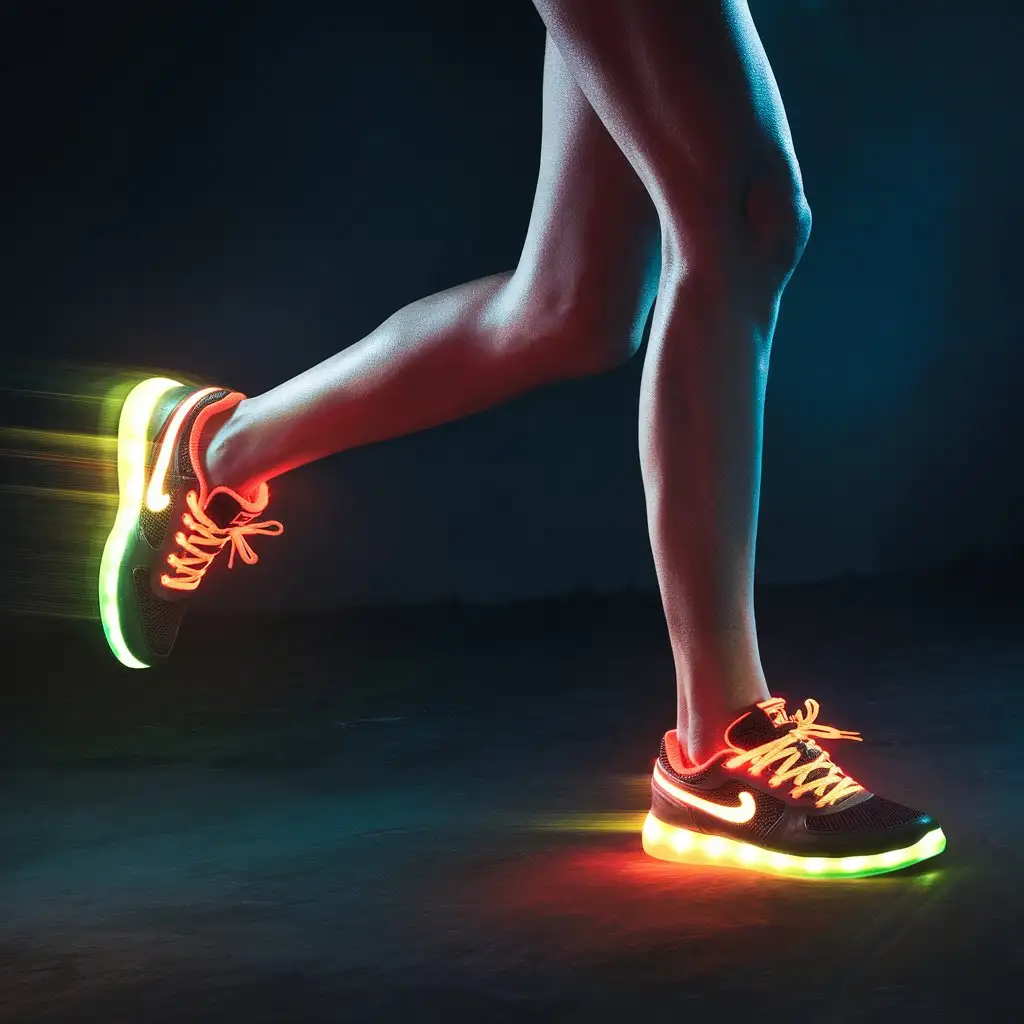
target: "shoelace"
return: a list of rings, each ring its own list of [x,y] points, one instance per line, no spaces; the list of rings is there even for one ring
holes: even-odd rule
[[[277,521],[233,523],[221,528],[208,517],[200,506],[198,492],[190,491],[186,497],[187,511],[183,516],[183,525],[190,533],[179,531],[174,538],[182,550],[182,554],[170,554],[166,562],[177,572],[175,576],[161,575],[161,584],[171,589],[186,591],[195,590],[216,556],[226,544],[231,544],[228,565],[231,569],[236,552],[246,564],[254,564],[259,558],[246,538],[255,535],[277,536],[283,532],[283,524]]]
[[[861,741],[861,734],[817,723],[820,706],[813,698],[805,701],[806,713],[800,709],[786,719],[784,699],[773,698],[759,705],[774,719],[794,723],[794,727],[784,735],[765,744],[740,753],[725,762],[727,768],[735,768],[747,763],[750,775],[759,776],[766,767],[778,761],[768,784],[775,788],[790,780],[794,783],[791,794],[795,800],[809,791],[817,797],[815,805],[819,808],[834,804],[842,798],[863,791],[864,787],[845,774],[841,768],[832,762],[829,753],[815,743],[816,739],[839,739]],[[805,750],[818,751],[817,757],[799,765]],[[825,770],[818,778],[807,780],[810,773]]]

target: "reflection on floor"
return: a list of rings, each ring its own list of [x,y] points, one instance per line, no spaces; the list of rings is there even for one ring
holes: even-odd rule
[[[965,582],[924,587],[881,580],[759,594],[763,655],[775,691],[796,700],[816,695],[829,722],[862,731],[867,741],[838,751],[839,761],[870,787],[932,811],[947,830],[949,850],[916,871],[871,879],[797,882],[724,868],[668,865],[643,856],[638,835],[657,738],[672,718],[671,670],[658,608],[647,599],[589,600],[512,608],[356,612],[297,620],[191,621],[170,668],[134,674],[111,663],[96,625],[20,617],[5,621],[0,718],[0,1021],[290,1022],[429,1020],[506,1022],[679,1021],[720,1009],[754,1021],[791,1021],[794,1011],[818,1021],[975,1020],[1013,996],[1024,959],[1019,923],[1024,793],[1018,709],[1024,663],[1024,602],[1011,586],[998,592]]]

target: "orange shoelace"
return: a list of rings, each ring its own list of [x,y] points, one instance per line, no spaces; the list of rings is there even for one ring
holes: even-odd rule
[[[175,576],[161,575],[161,583],[170,589],[185,591],[195,590],[215,558],[227,543],[231,545],[228,565],[231,569],[236,552],[246,564],[254,564],[259,558],[246,538],[255,535],[277,536],[283,532],[283,524],[277,521],[231,523],[226,527],[220,527],[208,517],[200,506],[198,492],[190,491],[186,497],[188,510],[183,516],[183,525],[190,533],[179,531],[174,538],[181,547],[182,553],[168,555],[167,563],[177,572]]]
[[[793,784],[791,795],[795,799],[809,792],[816,796],[815,806],[819,808],[834,804],[841,799],[861,791],[865,788],[844,773],[841,768],[832,762],[829,753],[815,743],[816,739],[861,740],[860,733],[842,730],[815,722],[821,706],[812,698],[805,701],[806,712],[799,710],[787,717],[785,713],[785,701],[781,698],[772,698],[758,705],[778,722],[785,721],[794,723],[794,727],[783,736],[748,751],[742,751],[725,762],[726,767],[733,768],[746,764],[751,775],[759,776],[764,769],[778,761],[768,784],[775,788],[790,780]],[[809,752],[819,752],[816,758],[798,764]],[[810,773],[825,770],[813,780],[807,780]]]

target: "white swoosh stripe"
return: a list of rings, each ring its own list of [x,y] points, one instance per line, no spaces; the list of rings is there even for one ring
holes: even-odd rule
[[[722,805],[699,797],[677,786],[666,777],[660,765],[656,765],[654,776],[655,784],[669,796],[679,802],[725,821],[740,824],[748,822],[753,818],[756,812],[756,804],[753,796],[748,791],[741,791],[738,795],[738,805]]]
[[[181,428],[188,414],[201,399],[217,390],[215,387],[208,387],[195,392],[181,403],[175,411],[165,431],[164,437],[154,466],[147,492],[146,503],[152,512],[159,512],[166,508],[170,502],[170,496],[165,489],[165,481],[171,459],[177,445]]]

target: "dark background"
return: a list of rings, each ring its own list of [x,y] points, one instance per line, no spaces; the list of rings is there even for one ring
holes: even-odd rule
[[[720,868],[689,869],[644,857],[638,842],[658,739],[673,720],[673,658],[653,585],[635,438],[640,359],[605,377],[552,388],[459,424],[339,456],[279,480],[273,510],[288,526],[253,569],[215,567],[166,667],[138,674],[115,662],[94,619],[97,560],[112,514],[112,395],[153,368],[257,392],[352,342],[407,300],[516,263],[536,177],[543,28],[527,0],[412,4],[0,3],[1,202],[0,607],[46,615],[0,615],[0,1024],[451,1022],[579,1024],[735,1019],[792,1023],[795,1010],[821,1024],[1003,1020],[1024,971],[1017,892],[1024,869],[1024,766],[1019,718],[1024,648],[1020,271],[1019,3],[751,0],[788,106],[816,223],[811,245],[783,303],[769,388],[759,573],[761,583],[840,578],[758,591],[758,645],[773,694],[821,699],[823,720],[865,736],[834,753],[870,789],[932,813],[950,838],[947,853],[915,870],[869,880],[797,883]],[[419,602],[436,606],[300,610],[298,606]],[[217,615],[220,604],[270,606],[266,613]],[[516,605],[451,602],[548,596]]]
[[[351,343],[407,302],[456,283],[514,266],[528,218],[538,159],[543,26],[527,0],[420,5],[404,2],[366,5],[181,3],[158,5],[7,3],[0,10],[4,104],[2,307],[8,467],[23,471],[18,430],[62,424],[62,398],[108,375],[154,367],[257,393]],[[786,582],[1003,558],[1024,544],[1019,269],[1024,212],[1017,70],[1020,16],[1015,3],[751,2],[785,99],[815,219],[812,243],[786,295],[775,344],[767,414],[758,580]],[[551,388],[461,423],[336,457],[279,481],[274,508],[289,528],[282,540],[266,544],[256,586],[212,587],[219,601],[279,605],[505,599],[589,590],[654,589],[635,440],[640,358],[606,377]],[[55,542],[39,524],[17,544],[7,576],[38,576],[31,561]],[[69,524],[75,509],[50,497],[26,521]]]

